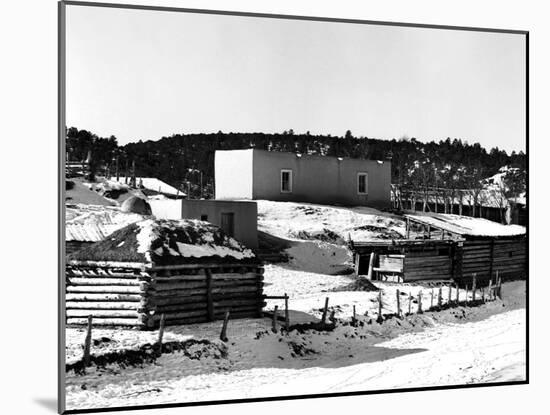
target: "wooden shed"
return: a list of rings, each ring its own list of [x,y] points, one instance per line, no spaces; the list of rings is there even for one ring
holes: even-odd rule
[[[453,278],[454,246],[450,240],[429,239],[421,240],[393,239],[393,240],[353,241],[349,244],[355,255],[356,271],[358,275],[368,275],[372,278],[400,282],[407,282],[419,280],[444,280]]]
[[[407,222],[407,239],[361,241],[350,241],[350,247],[354,253],[356,271],[357,275],[366,275],[375,278],[404,282],[423,280],[453,280],[457,282],[470,283],[475,275],[480,284],[486,283],[491,279],[495,280],[497,272],[502,279],[527,278],[527,244],[525,228],[517,225],[504,225],[484,219],[456,215],[418,213],[404,215]]]
[[[517,225],[504,225],[484,219],[452,215],[422,213],[405,215],[410,222],[441,231],[455,246],[455,269],[453,278],[458,281],[471,281],[474,275],[478,280],[487,282],[496,277],[496,272],[502,279],[527,278],[527,240],[525,227]]]
[[[105,239],[70,255],[66,267],[66,321],[68,325],[86,324],[88,316],[92,316],[95,325],[136,327],[142,329],[157,328],[163,313],[167,325],[205,322],[223,318],[226,311],[230,311],[232,317],[260,317],[264,305],[263,290],[263,268],[254,253],[223,233],[218,227],[198,220],[159,220],[147,219],[129,225],[113,233]]]

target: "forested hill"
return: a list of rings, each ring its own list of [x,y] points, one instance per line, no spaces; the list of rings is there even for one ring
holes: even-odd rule
[[[524,152],[508,154],[496,148],[488,151],[477,143],[469,144],[459,139],[448,139],[437,142],[424,143],[414,139],[385,140],[362,137],[354,137],[350,130],[342,138],[326,135],[294,134],[292,130],[279,134],[245,133],[178,134],[155,141],[139,142],[118,146],[115,137],[101,138],[88,131],[72,127],[67,130],[67,150],[71,160],[78,161],[85,159],[89,150],[92,151],[94,163],[98,166],[108,166],[112,174],[117,157],[120,175],[124,175],[135,160],[136,176],[156,177],[179,188],[187,189],[186,181],[191,181],[191,190],[199,191],[201,171],[205,195],[211,195],[213,186],[214,154],[215,150],[243,149],[250,148],[356,158],[392,160],[392,183],[406,185],[415,183],[415,175],[432,176],[436,186],[450,185],[455,188],[467,186],[469,181],[488,177],[498,172],[500,167],[508,165],[525,169],[527,162]],[[455,183],[445,183],[451,179]]]

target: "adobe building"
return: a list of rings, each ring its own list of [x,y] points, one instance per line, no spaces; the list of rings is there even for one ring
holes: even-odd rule
[[[322,204],[338,204],[352,206],[370,206],[380,208],[390,207],[391,162],[383,161],[309,155],[252,149],[215,151],[215,199],[220,200],[237,200],[241,199],[306,202]]]
[[[257,221],[257,203],[249,201],[243,201],[197,200],[193,199],[171,200],[149,200],[154,217],[161,219],[196,219],[208,222],[219,227],[229,236],[234,238],[249,248],[254,249],[258,248]]]

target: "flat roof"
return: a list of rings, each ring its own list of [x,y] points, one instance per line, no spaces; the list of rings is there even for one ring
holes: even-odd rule
[[[444,214],[420,212],[416,212],[403,215],[408,219],[415,222],[431,226],[435,228],[455,234],[463,236],[494,237],[503,237],[522,236],[526,234],[526,227],[518,225],[505,225],[482,218],[478,218],[451,214]]]

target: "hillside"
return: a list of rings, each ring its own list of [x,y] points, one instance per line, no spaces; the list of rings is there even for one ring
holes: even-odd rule
[[[78,161],[87,158],[88,150],[92,150],[95,169],[102,167],[113,173],[118,168],[120,175],[129,175],[134,163],[137,176],[156,177],[178,189],[189,181],[190,197],[198,197],[201,193],[201,182],[204,197],[209,197],[213,194],[214,154],[216,150],[224,150],[254,148],[276,151],[383,160],[392,158],[392,183],[402,185],[414,185],[419,181],[428,180],[430,186],[442,186],[456,188],[468,187],[468,182],[475,182],[496,174],[502,166],[509,165],[525,170],[527,163],[526,155],[522,152],[509,154],[497,148],[485,149],[478,143],[470,144],[462,138],[452,138],[425,143],[413,138],[385,140],[366,137],[356,137],[349,131],[341,137],[327,135],[297,134],[291,130],[280,133],[227,133],[221,132],[206,134],[176,134],[158,139],[140,141],[119,146],[115,137],[101,138],[90,132],[72,127],[67,129],[67,146],[70,150],[70,160]],[[451,174],[425,175],[427,171],[445,171]],[[426,166],[420,170],[414,166]]]

